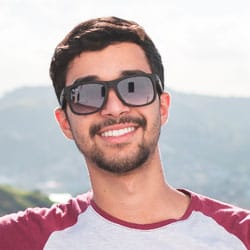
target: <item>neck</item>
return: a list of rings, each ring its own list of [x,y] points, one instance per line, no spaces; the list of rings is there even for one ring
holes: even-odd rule
[[[182,216],[186,209],[187,205],[187,199],[184,195],[170,187],[165,180],[163,170],[160,159],[158,148],[156,153],[149,162],[141,167],[123,175],[119,175],[107,172],[89,164],[88,164],[94,197],[93,196],[94,201],[101,209],[115,217],[130,222],[141,224],[145,224],[157,222],[171,218],[178,218]],[[152,213],[152,211],[156,211],[157,208],[157,213]],[[181,206],[177,205],[181,202]]]

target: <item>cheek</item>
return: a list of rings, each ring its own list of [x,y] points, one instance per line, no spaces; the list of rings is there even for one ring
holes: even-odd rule
[[[89,130],[86,125],[80,124],[73,124],[75,125],[71,127],[73,136],[75,140],[79,140],[80,138],[84,138],[88,136],[89,132]]]
[[[77,141],[81,138],[86,136],[88,133],[88,126],[86,121],[84,121],[84,117],[73,115],[75,114],[69,114],[68,117],[69,122],[72,134],[74,140]]]
[[[85,116],[80,116],[72,114],[70,118],[70,124],[73,137],[73,140],[77,143],[75,144],[81,145],[85,147],[88,147],[94,144],[94,139],[91,135],[90,130],[91,127],[97,124],[97,122],[96,122],[98,119],[94,114]]]
[[[147,121],[147,128],[151,134],[151,131],[155,133],[157,129],[158,130],[159,130],[161,125],[161,116],[159,104],[158,98],[154,103],[148,106],[145,106],[145,109],[143,110],[143,114]]]

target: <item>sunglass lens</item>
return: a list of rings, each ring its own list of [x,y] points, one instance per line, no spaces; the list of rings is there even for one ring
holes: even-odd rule
[[[145,105],[153,101],[154,95],[154,90],[152,82],[150,78],[149,77],[141,76],[135,76],[137,77],[132,77],[124,79],[125,80],[120,81],[117,87],[120,95],[123,100],[126,104],[138,106]]]
[[[92,84],[86,84],[80,85],[75,88],[72,89],[71,94],[71,106],[74,111],[75,112],[79,114],[85,114],[92,113],[98,110],[102,105],[104,101],[105,95],[105,89],[103,85],[99,84],[95,84],[91,83]]]

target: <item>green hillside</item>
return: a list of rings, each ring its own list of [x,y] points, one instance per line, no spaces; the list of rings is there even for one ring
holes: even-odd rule
[[[21,211],[19,210],[24,210],[29,207],[48,207],[52,205],[52,202],[44,195],[40,192],[38,191],[26,191],[18,189],[8,186],[0,186],[0,216],[14,212]]]

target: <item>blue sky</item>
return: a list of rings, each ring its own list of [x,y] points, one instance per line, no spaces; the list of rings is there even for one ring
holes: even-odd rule
[[[51,85],[48,73],[48,68],[53,51],[56,45],[74,25],[80,22],[93,17],[113,15],[133,20],[142,25],[155,42],[162,55],[166,70],[166,85],[173,89],[190,93],[197,93],[224,96],[250,96],[250,34],[249,30],[250,16],[250,0],[244,0],[187,0],[157,0],[153,1],[141,0],[107,0],[84,1],[80,0],[0,0],[0,36],[1,40],[0,53],[1,57],[0,64],[1,74],[0,95],[15,88],[23,86]]]

